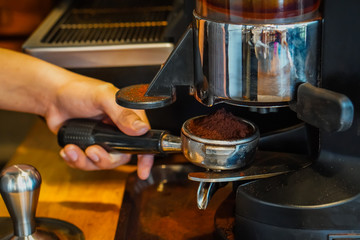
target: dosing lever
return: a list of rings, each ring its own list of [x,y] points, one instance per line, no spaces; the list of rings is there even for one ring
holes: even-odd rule
[[[39,194],[41,182],[41,177],[38,171],[34,167],[27,165],[14,165],[2,171],[0,181],[0,191],[10,215],[13,223],[14,231],[14,236],[22,238],[27,237],[34,234],[36,230],[35,221],[35,215]]]

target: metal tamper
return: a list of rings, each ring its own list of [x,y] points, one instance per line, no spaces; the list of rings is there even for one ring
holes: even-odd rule
[[[0,192],[11,217],[11,222],[9,218],[1,218],[0,223],[0,239],[3,240],[54,240],[81,240],[85,239],[81,230],[69,223],[57,219],[47,218],[35,218],[36,210],[40,191],[41,179],[40,173],[32,166],[28,165],[14,165],[2,170],[0,177]]]

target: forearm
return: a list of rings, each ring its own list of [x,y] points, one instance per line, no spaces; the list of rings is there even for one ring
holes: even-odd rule
[[[27,55],[0,48],[0,108],[8,110],[27,112],[40,115],[44,117],[50,130],[55,133],[68,118],[98,118],[107,121],[111,120],[118,128],[126,134],[133,135],[141,135],[146,133],[150,127],[144,111],[139,110],[135,111],[130,109],[123,108],[116,104],[115,99],[115,95],[118,89],[110,83],[77,74]],[[86,149],[86,153],[82,151],[78,146],[69,144],[61,151],[61,155],[67,162],[70,166],[86,170],[93,170],[114,168],[120,165],[124,164],[130,160],[130,155],[124,154],[111,155],[99,146],[91,146]],[[139,156],[139,164],[138,174],[141,179],[146,179],[149,175],[153,160],[153,156],[149,155]]]
[[[50,103],[53,103],[56,91],[70,80],[66,76],[72,74],[66,70],[24,54],[18,53],[10,50],[0,49],[0,108],[9,110],[25,112],[37,114],[43,116],[45,115]]]

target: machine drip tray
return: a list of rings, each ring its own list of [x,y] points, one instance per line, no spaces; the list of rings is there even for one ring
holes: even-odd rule
[[[127,182],[121,209],[115,239],[117,240],[130,239],[134,240],[138,239],[147,240],[163,240],[168,239],[177,240],[194,239],[203,240],[219,239],[215,226],[214,221],[217,211],[222,204],[232,194],[232,185],[230,184],[218,190],[212,198],[206,210],[198,210],[196,200],[198,183],[187,179],[187,173],[194,171],[202,171],[204,170],[189,163],[183,163],[181,164],[171,164],[157,165],[153,167],[151,175],[147,180],[141,180],[137,178],[136,173],[130,174]],[[222,224],[229,225],[228,221],[222,221]]]

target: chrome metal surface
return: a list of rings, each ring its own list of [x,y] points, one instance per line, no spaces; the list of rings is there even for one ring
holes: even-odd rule
[[[181,148],[182,142],[181,144],[181,139],[180,137],[169,134],[164,134],[164,135],[161,142],[161,149],[165,152],[181,152]]]
[[[23,164],[9,166],[1,172],[0,179],[0,192],[11,217],[13,232],[8,229],[5,232],[1,231],[0,239],[3,240],[83,240],[84,237],[81,231],[75,226],[69,223],[56,219],[42,218],[38,220],[35,217],[36,209],[39,196],[41,181],[40,173],[32,166]],[[4,221],[0,221],[1,227],[7,226],[10,219],[5,219]]]
[[[228,182],[244,180],[251,180],[265,178],[276,176],[278,175],[287,173],[294,170],[288,170],[280,171],[282,170],[279,171],[266,173],[253,175],[244,176],[243,177],[242,172],[224,172],[226,171],[218,172],[194,172],[189,174],[188,178],[193,181],[213,183],[214,182]]]
[[[319,40],[320,20],[316,18],[309,21],[286,24],[235,24],[219,22],[202,18],[194,12],[194,25],[195,31],[194,35],[195,77],[194,81],[195,97],[204,104],[209,106],[221,102],[243,106],[274,107],[287,106],[289,101],[294,100],[297,84],[307,82],[313,85],[317,85],[319,62]]]
[[[36,30],[26,41],[22,46],[23,51],[31,55],[62,67],[69,68],[114,67],[162,65],[173,49],[173,43],[165,40],[161,38],[167,23],[166,18],[172,6],[165,6],[162,8],[153,8],[149,7],[147,14],[140,14],[135,11],[145,11],[141,8],[134,8],[130,9],[122,7],[112,8],[91,9],[87,8],[76,8],[72,5],[75,1],[65,0],[59,3]],[[156,15],[159,13],[160,17]]]
[[[206,209],[211,198],[211,197],[215,183],[211,182],[210,183],[206,182],[200,182],[199,185],[197,193],[197,204],[198,208],[203,210]]]
[[[26,237],[35,233],[35,215],[39,194],[41,181],[41,177],[38,171],[34,167],[27,165],[14,165],[2,171],[0,182],[0,191],[13,222],[14,228],[14,235],[20,237]]]
[[[313,161],[308,157],[302,155],[288,154],[284,154],[272,152],[264,152],[258,151],[252,164],[244,169],[233,171],[220,171],[192,172],[188,174],[188,179],[202,183],[207,182],[223,182],[242,181],[259,179],[263,178],[267,178],[291,172],[307,167],[311,165]]]
[[[25,47],[24,51],[28,54],[65,68],[79,68],[102,67],[114,67],[137,66],[143,66],[162,65],[173,49],[173,43],[150,43],[148,44],[131,44],[95,46],[58,47],[38,48],[29,48]]]
[[[207,209],[209,203],[214,194],[218,191],[218,189],[223,187],[227,185],[226,184],[214,182],[200,182],[198,187],[197,194],[197,205],[198,209],[203,210]]]
[[[249,125],[252,130],[253,134],[248,137],[236,140],[231,140],[227,141],[223,140],[214,140],[201,138],[191,133],[188,128],[189,122],[195,119],[204,116],[199,116],[188,120],[184,123],[181,131],[182,151],[185,157],[194,164],[208,169],[219,170],[226,170],[237,169],[246,166],[251,162],[256,151],[259,138],[259,130],[254,124],[246,120],[238,118],[246,124]]]

